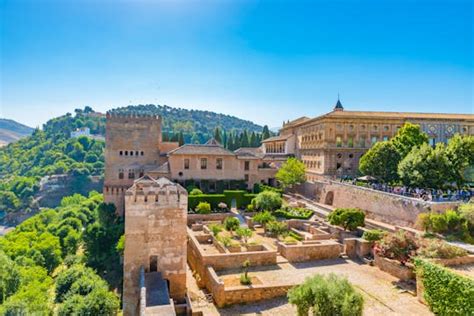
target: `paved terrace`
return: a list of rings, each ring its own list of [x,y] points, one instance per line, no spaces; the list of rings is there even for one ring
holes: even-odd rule
[[[412,294],[397,287],[397,279],[375,267],[350,260],[342,259],[321,260],[303,263],[291,264],[280,257],[276,266],[250,268],[249,275],[259,277],[264,283],[271,284],[293,283],[298,284],[303,282],[306,278],[318,273],[324,274],[333,273],[347,277],[351,283],[359,289],[365,299],[364,315],[415,315],[420,316],[432,314],[427,307],[419,302]],[[193,278],[188,278],[188,288],[195,300],[201,302],[198,304],[205,315],[296,315],[296,310],[294,306],[290,305],[285,297],[255,303],[244,305],[235,305],[228,308],[218,309],[210,303],[206,303],[204,297],[205,293],[198,289]],[[241,275],[240,269],[219,272],[219,276]]]

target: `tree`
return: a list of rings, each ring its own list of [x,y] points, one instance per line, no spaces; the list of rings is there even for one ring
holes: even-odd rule
[[[444,151],[444,145],[439,142],[434,149],[427,144],[424,144],[419,147],[415,147],[400,163],[398,167],[398,173],[403,183],[407,186],[411,187],[434,188],[442,188],[450,178],[450,165]]]
[[[7,212],[11,212],[15,211],[20,207],[21,203],[17,196],[13,192],[9,191],[0,191],[0,210],[4,210]]]
[[[253,204],[255,209],[266,211],[272,211],[277,209],[281,207],[282,203],[282,199],[279,193],[271,191],[263,191],[259,193],[258,193],[256,197],[252,200],[252,204]]]
[[[421,129],[419,125],[412,124],[407,122],[401,127],[397,133],[391,140],[392,144],[394,145],[402,159],[414,148],[428,143],[428,137]]]
[[[248,228],[240,227],[236,230],[237,237],[238,236],[246,245],[247,243],[249,238],[251,238],[253,234],[252,230]]]
[[[400,156],[395,146],[390,141],[385,141],[383,142],[378,142],[361,157],[359,164],[360,171],[364,174],[373,176],[386,183],[392,182],[398,180],[397,168],[400,161]]]
[[[344,230],[348,230],[352,231],[358,229],[356,228],[360,226],[364,226],[365,219],[365,215],[363,211],[359,209],[353,208],[337,208],[328,215],[328,219],[331,225],[338,225],[343,226]]]
[[[178,136],[178,140],[179,146],[185,145],[184,144],[184,135],[182,131],[180,131]]]
[[[242,265],[243,273],[240,278],[240,283],[243,285],[249,285],[252,283],[251,279],[248,275],[248,270],[251,264],[249,259],[245,260]]]
[[[20,273],[18,268],[16,264],[6,255],[2,252],[0,252],[0,267],[2,267],[0,270],[0,305],[10,296],[15,293],[20,285]]]
[[[233,234],[234,231],[239,228],[240,224],[240,221],[235,217],[227,217],[224,221],[224,225],[225,229]]]
[[[262,211],[264,212],[260,212],[253,216],[252,220],[259,223],[263,226],[264,230],[265,235],[267,231],[266,225],[268,223],[277,219],[268,211]]]
[[[462,185],[466,180],[464,175],[467,168],[474,165],[474,136],[468,135],[464,136],[457,134],[450,139],[446,148],[446,156],[451,166],[450,168],[452,180],[457,183],[458,187]]]
[[[362,315],[364,301],[362,295],[356,291],[346,278],[331,273],[326,276],[318,274],[310,278],[306,279],[304,283],[289,290],[288,295],[289,302],[297,307],[297,312],[299,316],[308,316],[311,309],[313,315],[321,316],[330,315],[353,316],[358,316]]]
[[[286,162],[282,164],[281,168],[276,172],[276,178],[281,184],[285,188],[290,188],[295,185],[301,184],[301,183],[305,182],[306,178],[305,174],[306,170],[304,163],[299,160],[295,158],[289,158]]]
[[[202,214],[207,214],[211,213],[211,205],[209,203],[205,202],[199,202],[196,208],[197,213]]]
[[[219,127],[216,127],[214,131],[214,138],[217,142],[222,143],[221,131],[220,131]]]
[[[270,133],[269,129],[267,125],[264,125],[262,132],[262,140],[264,140],[270,137]]]

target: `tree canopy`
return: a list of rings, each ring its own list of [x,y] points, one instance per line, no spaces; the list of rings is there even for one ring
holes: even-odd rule
[[[388,141],[387,141],[377,143],[361,157],[359,164],[359,168],[362,173],[370,175],[386,183],[398,180],[397,167],[400,161],[400,155],[393,143]]]
[[[303,183],[306,179],[305,173],[306,169],[304,163],[299,160],[295,158],[288,158],[286,162],[284,162],[276,174],[276,178],[281,184],[285,188],[290,188],[295,185]]]

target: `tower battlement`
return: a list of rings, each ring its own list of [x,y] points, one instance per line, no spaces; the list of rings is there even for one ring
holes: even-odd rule
[[[125,113],[117,111],[108,111],[106,114],[106,119],[109,120],[118,121],[134,119],[138,119],[146,121],[151,120],[161,120],[161,116],[153,114],[139,112],[135,112]]]

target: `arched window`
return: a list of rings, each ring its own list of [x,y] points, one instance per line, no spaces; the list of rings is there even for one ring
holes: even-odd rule
[[[130,156],[133,156],[134,154],[134,152],[132,151],[130,151]]]
[[[123,155],[123,151],[120,151],[119,154],[121,157]]]
[[[128,156],[128,151],[125,151],[125,156]]]
[[[138,156],[139,155],[139,151],[135,151],[135,155]]]
[[[144,152],[142,151],[140,152],[141,156],[144,156]]]
[[[128,178],[130,179],[134,179],[135,177],[135,171],[132,169],[131,168],[128,172]]]
[[[119,169],[119,174],[118,175],[119,179],[123,179],[124,178],[124,174],[123,169]]]

